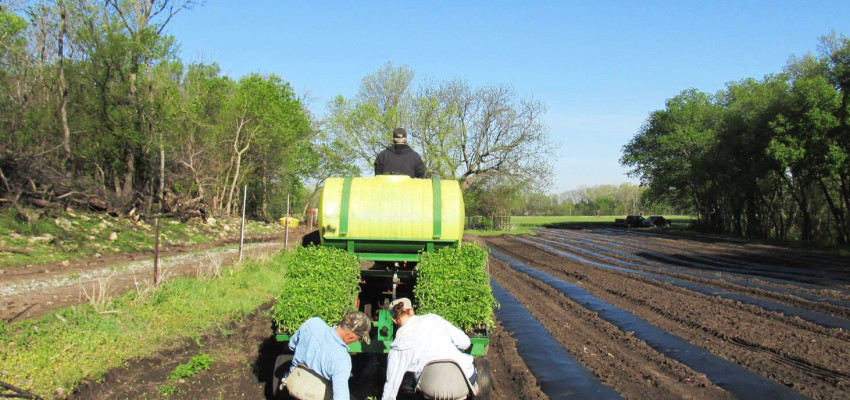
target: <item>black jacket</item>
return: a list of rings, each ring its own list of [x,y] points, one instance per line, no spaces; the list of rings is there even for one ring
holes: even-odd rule
[[[392,144],[378,154],[374,163],[375,175],[407,175],[413,178],[425,178],[425,166],[419,154],[413,150],[406,144]]]

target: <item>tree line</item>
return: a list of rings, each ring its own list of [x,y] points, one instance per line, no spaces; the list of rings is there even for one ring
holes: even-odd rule
[[[17,12],[0,6],[0,163],[0,192],[5,202],[16,205],[30,203],[56,207],[65,204],[93,207],[116,213],[231,214],[241,202],[241,186],[249,185],[255,215],[268,216],[281,213],[280,194],[297,185],[305,165],[294,158],[309,156],[313,134],[311,117],[289,84],[276,75],[252,74],[235,79],[222,75],[216,64],[184,63],[175,56],[176,40],[163,32],[170,20],[196,4],[187,0],[145,0],[123,1],[59,0],[33,2]]]
[[[413,84],[415,72],[406,66],[396,66],[389,62],[376,71],[363,78],[357,94],[349,99],[339,95],[328,104],[329,112],[325,127],[340,154],[369,175],[377,154],[389,144],[392,128],[401,126],[407,129],[411,147],[420,153],[426,166],[426,177],[458,180],[464,193],[467,211],[471,215],[503,216],[510,215],[514,193],[541,190],[551,182],[553,156],[557,147],[549,138],[549,128],[543,119],[546,108],[545,104],[532,98],[522,97],[509,85],[490,85],[474,87],[462,80],[425,80],[417,85]]]
[[[681,209],[670,206],[665,203],[649,202],[644,193],[649,189],[630,182],[617,185],[609,184],[590,186],[581,186],[575,189],[557,193],[545,193],[540,191],[508,193],[489,193],[484,196],[484,200],[500,196],[507,196],[510,207],[511,215],[536,216],[597,216],[654,215],[658,214],[669,215],[678,215],[690,213],[690,209]]]
[[[390,142],[390,130],[400,125],[408,130],[412,146],[424,157],[429,177],[460,180],[470,196],[506,186],[543,184],[536,176],[549,176],[550,156],[555,148],[547,140],[548,128],[542,120],[545,104],[522,97],[507,85],[472,87],[462,80],[423,82],[413,87],[414,70],[389,63],[363,78],[359,91],[352,99],[339,96],[329,102],[327,118],[316,118],[286,80],[274,74],[251,74],[234,79],[223,74],[215,63],[185,62],[176,56],[177,39],[165,33],[169,22],[198,5],[191,0],[42,0],[15,7],[0,4],[0,203],[17,208],[24,219],[30,218],[25,204],[44,208],[87,207],[122,215],[178,215],[182,217],[228,215],[239,212],[243,187],[248,186],[247,214],[266,220],[283,216],[289,196],[295,214],[315,203],[318,190],[327,176],[371,175],[373,158]],[[488,207],[506,209],[501,203]]]
[[[647,204],[641,197],[646,188],[630,183],[624,183],[619,185],[611,185],[581,186],[575,189],[555,194],[533,193],[523,196],[514,211],[514,215],[557,216],[605,216],[647,214],[677,214],[677,211],[663,205]]]
[[[689,88],[667,101],[664,109],[654,111],[633,139],[623,147],[622,164],[647,187],[646,198],[650,201],[662,201],[677,207],[694,210],[703,228],[756,238],[797,239],[808,242],[847,243],[850,235],[850,39],[834,33],[821,38],[819,53],[792,58],[781,72],[758,79],[751,78],[727,84],[726,88],[713,95]]]

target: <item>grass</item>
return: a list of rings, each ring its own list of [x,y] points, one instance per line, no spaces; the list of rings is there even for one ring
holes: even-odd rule
[[[153,249],[155,245],[155,228],[153,224],[124,218],[118,219],[102,214],[88,214],[51,210],[30,224],[20,221],[13,210],[0,211],[0,246],[23,251],[28,254],[0,252],[0,267],[12,267],[57,262],[99,254],[104,255],[113,253],[142,251]],[[186,223],[167,218],[160,221],[161,241],[163,245],[204,243],[225,236],[238,237],[239,227],[238,221],[230,223],[226,231],[222,222],[212,225],[204,224],[197,220],[192,220]],[[279,232],[281,228],[278,224],[265,224],[250,220],[246,227],[246,234],[262,234]]]
[[[173,395],[177,392],[177,387],[173,385],[163,385],[157,388],[157,392],[167,398]]]
[[[90,306],[70,307],[41,318],[7,324],[0,321],[0,370],[5,381],[48,398],[59,389],[69,394],[81,380],[95,378],[133,358],[147,355],[171,347],[187,338],[199,341],[205,332],[217,329],[234,319],[249,313],[278,294],[285,268],[280,255],[262,262],[249,261],[230,268],[234,271],[216,279],[179,278],[166,283],[156,290],[133,292],[109,303],[108,309],[99,312]]]

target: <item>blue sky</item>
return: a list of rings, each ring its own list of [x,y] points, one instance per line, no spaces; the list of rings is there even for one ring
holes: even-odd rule
[[[348,97],[355,95],[362,78],[391,60],[395,66],[406,65],[416,72],[416,79],[463,79],[473,86],[504,84],[513,86],[521,96],[538,99],[549,107],[544,117],[559,148],[554,165],[553,194],[585,186],[635,182],[618,163],[622,148],[638,131],[650,112],[664,107],[664,101],[689,87],[712,93],[722,89],[728,82],[780,72],[790,56],[817,51],[818,38],[833,31],[850,36],[850,1],[711,1],[698,4],[686,1],[316,1],[209,0],[203,6],[179,13],[166,29],[180,44],[180,57],[185,61],[217,62],[225,74],[235,78],[251,72],[274,73],[291,83],[298,94],[309,93],[311,110],[323,117],[327,101],[338,94]]]

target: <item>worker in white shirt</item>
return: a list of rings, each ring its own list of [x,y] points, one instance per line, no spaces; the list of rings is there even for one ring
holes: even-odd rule
[[[408,298],[399,298],[391,303],[390,310],[394,322],[399,326],[389,352],[387,362],[387,376],[383,391],[382,400],[395,400],[405,373],[409,371],[414,373],[417,382],[426,364],[434,360],[452,360],[458,364],[473,387],[477,390],[477,375],[472,356],[461,351],[468,348],[471,344],[469,337],[461,330],[438,315],[434,314],[416,315]]]

